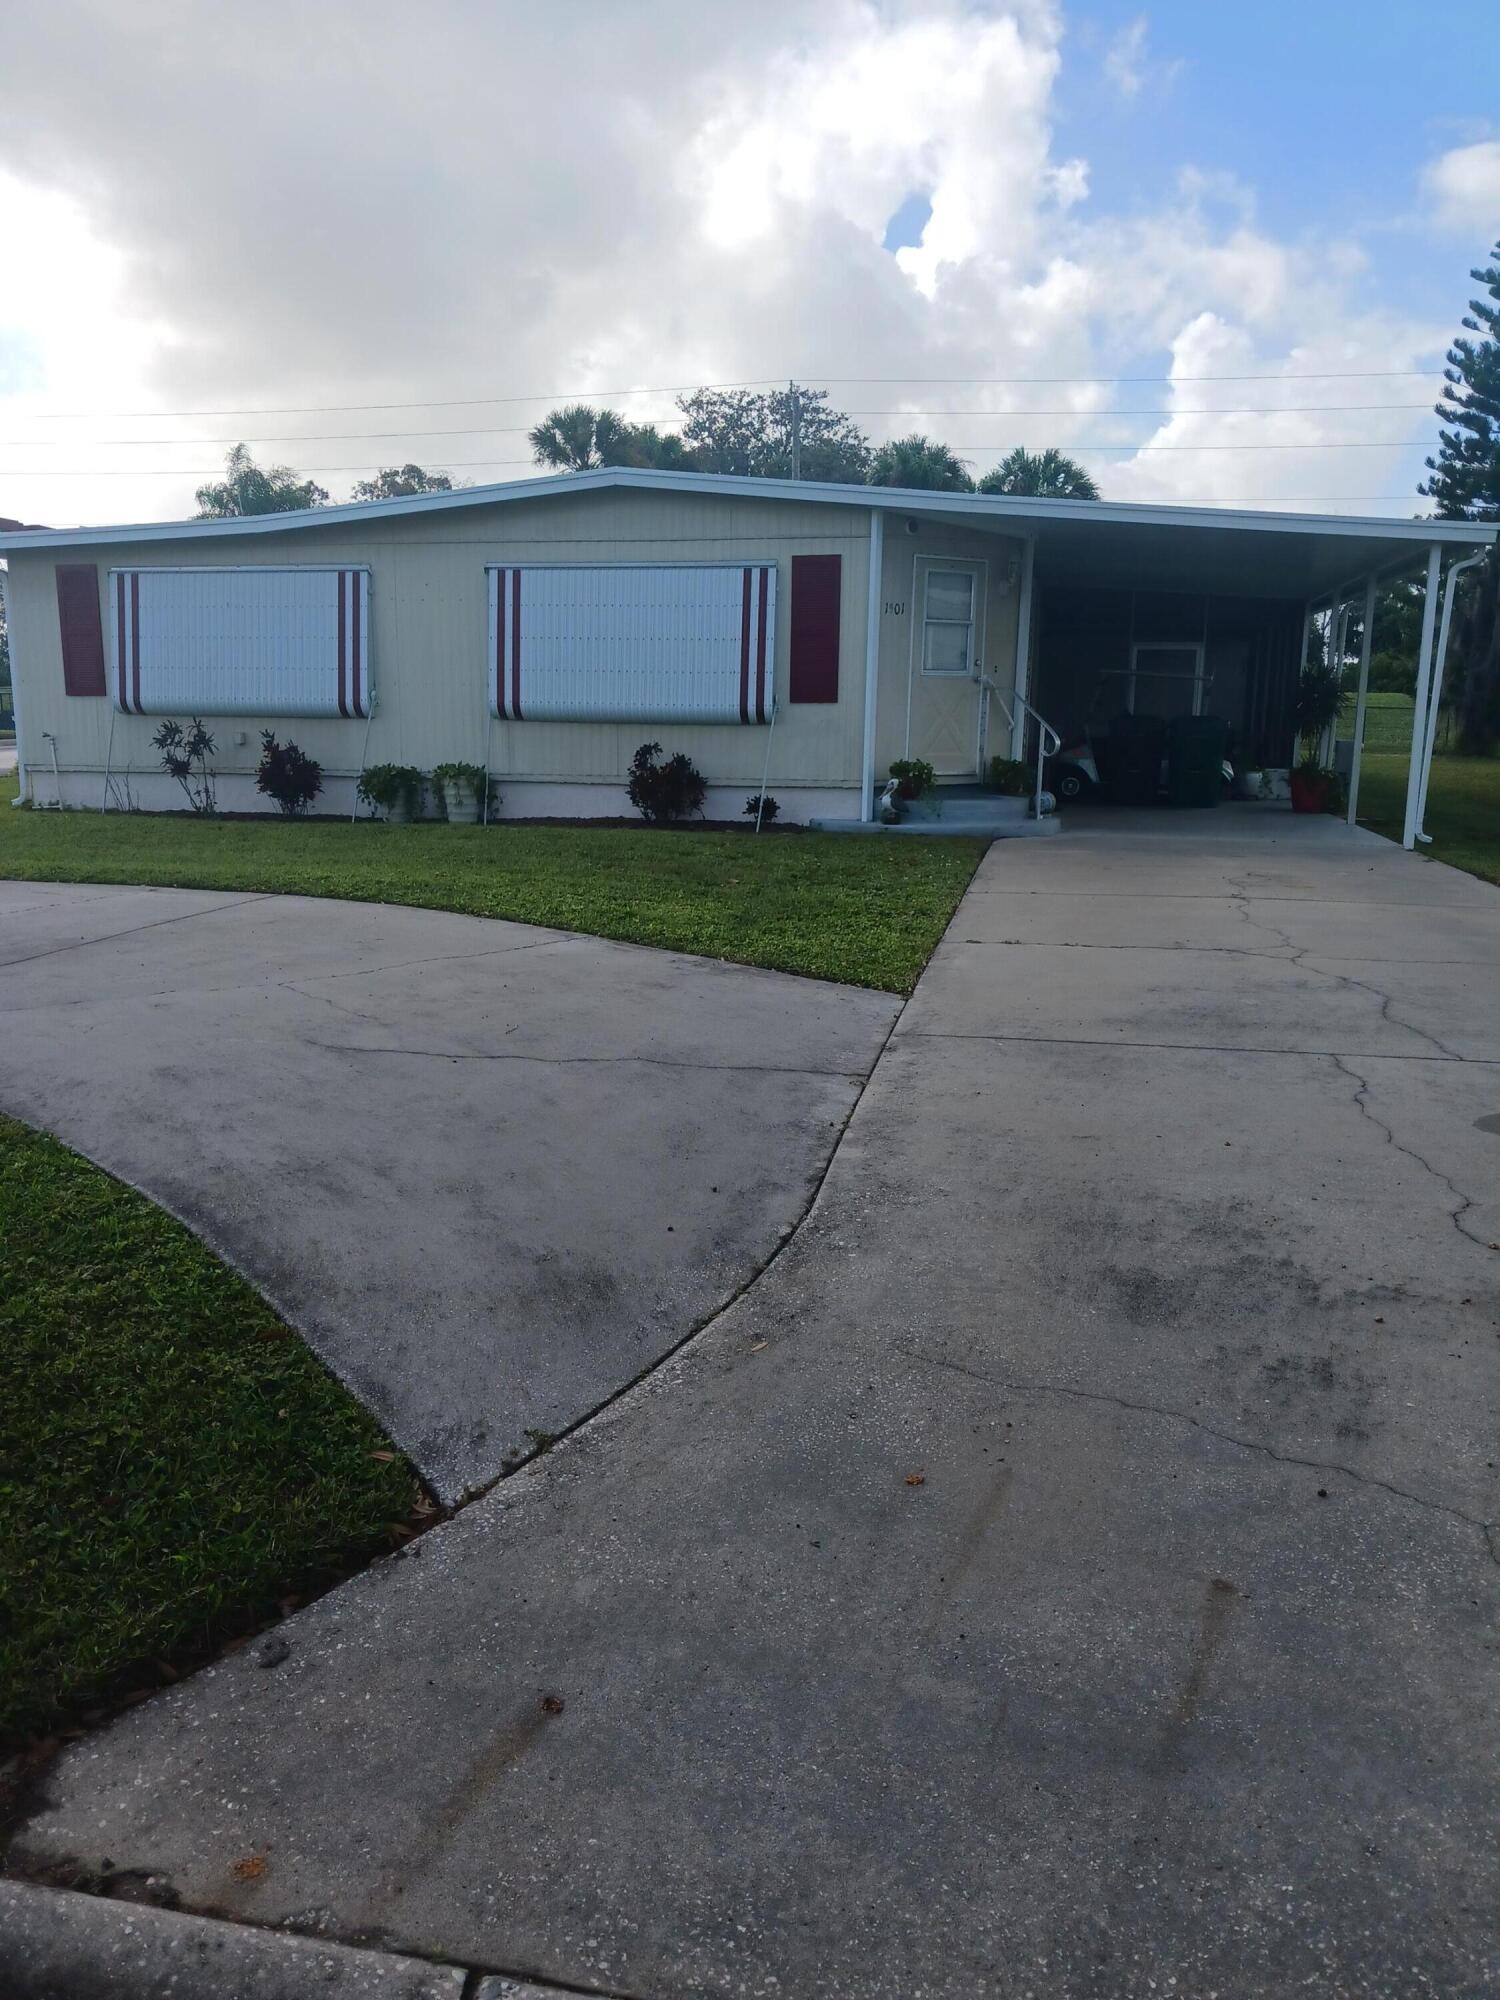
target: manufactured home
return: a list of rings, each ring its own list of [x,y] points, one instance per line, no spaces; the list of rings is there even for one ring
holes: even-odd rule
[[[1242,761],[1285,766],[1292,758],[1292,701],[1310,630],[1334,637],[1379,579],[1423,566],[1428,586],[1420,687],[1433,690],[1444,576],[1496,532],[1466,524],[1075,502],[612,469],[256,518],[2,533],[22,794],[38,806],[173,808],[183,802],[150,739],[164,717],[201,717],[214,733],[221,810],[266,807],[253,782],[262,728],[293,737],[325,772],[318,811],[352,812],[360,771],[372,765],[484,764],[497,784],[500,817],[620,815],[629,759],[644,739],[687,753],[708,780],[707,815],[733,819],[764,785],[789,821],[869,825],[892,761],[924,759],[947,787],[973,786],[996,756],[1025,758],[1117,715],[1219,714]],[[1416,750],[1422,750],[1427,701],[1419,701]]]

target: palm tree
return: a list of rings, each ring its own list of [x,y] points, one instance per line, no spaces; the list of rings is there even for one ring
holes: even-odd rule
[[[982,493],[1048,498],[1099,500],[1101,496],[1094,480],[1082,466],[1055,448],[1033,453],[1016,446],[1001,463],[980,481],[978,490]]]
[[[609,455],[617,446],[625,426],[614,412],[579,403],[561,407],[548,413],[529,433],[534,459],[539,464],[572,471],[590,470],[613,461]]]
[[[893,487],[966,492],[973,492],[973,483],[964,464],[946,444],[918,433],[884,443],[878,447],[871,462],[867,483]]]

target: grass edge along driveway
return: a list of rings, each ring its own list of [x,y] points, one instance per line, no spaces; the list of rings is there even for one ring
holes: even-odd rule
[[[987,844],[984,840],[820,834],[496,823],[488,827],[263,818],[207,821],[186,814],[156,815],[12,809],[15,780],[0,785],[0,878],[283,893],[419,906],[556,928],[906,994],[935,948]]]
[[[54,1732],[135,1689],[152,1687],[276,1614],[287,1598],[313,1594],[404,1537],[430,1509],[410,1469],[366,1412],[239,1276],[156,1205],[48,1137],[0,1115],[0,1755]]]

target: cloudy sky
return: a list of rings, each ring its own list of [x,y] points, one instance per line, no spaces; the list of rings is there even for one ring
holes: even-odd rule
[[[471,482],[525,476],[525,428],[557,399],[590,395],[637,416],[671,417],[676,386],[798,379],[827,385],[875,439],[919,428],[945,438],[981,473],[1014,443],[1063,445],[1086,460],[1107,496],[1411,512],[1440,358],[1500,224],[1500,11],[1493,0],[1451,0],[1439,19],[1412,0],[1259,0],[1253,8],[1182,0],[860,0],[303,0],[53,0],[5,9],[0,146],[0,513],[53,524],[181,516],[234,439],[316,475],[338,498],[368,469],[413,458]]]

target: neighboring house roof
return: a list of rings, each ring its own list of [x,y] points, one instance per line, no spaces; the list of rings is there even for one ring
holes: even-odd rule
[[[12,518],[0,516],[0,535],[7,534],[11,532],[49,532],[40,524],[28,524]]]

